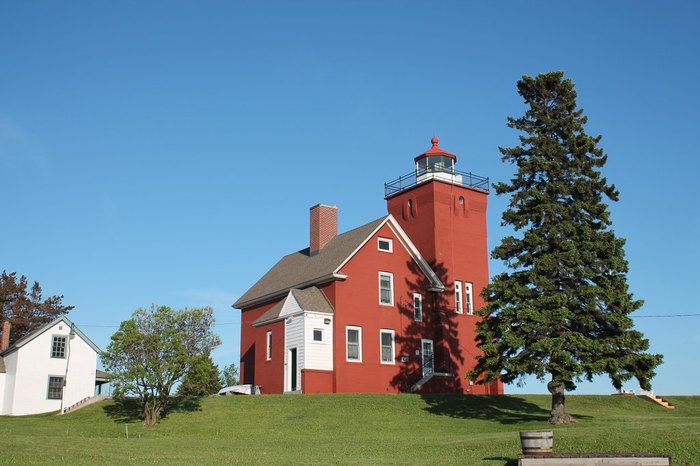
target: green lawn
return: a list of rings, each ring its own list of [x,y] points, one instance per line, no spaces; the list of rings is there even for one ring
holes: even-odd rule
[[[64,416],[46,415],[19,417],[0,417],[0,464],[43,464],[56,463],[89,464],[389,464],[460,464],[513,465],[520,451],[518,430],[549,429],[547,422],[549,396],[505,396],[327,395],[285,396],[248,396],[211,397],[169,412],[157,428],[143,429],[132,412],[108,401],[92,405]],[[700,397],[668,397],[678,408],[670,411],[638,398],[609,396],[567,396],[568,411],[579,418],[578,424],[554,428],[554,451],[641,451],[672,455],[674,465],[700,464]],[[128,423],[129,439],[124,435]]]

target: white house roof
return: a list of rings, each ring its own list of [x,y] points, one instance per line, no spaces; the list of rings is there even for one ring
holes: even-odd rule
[[[31,332],[18,340],[5,350],[0,353],[0,361],[2,361],[2,356],[5,356],[15,351],[24,346],[46,331],[62,321],[87,343],[96,353],[100,353],[101,351],[78,327],[65,316],[62,315],[50,322]],[[1,363],[3,370],[4,368],[4,363]]]

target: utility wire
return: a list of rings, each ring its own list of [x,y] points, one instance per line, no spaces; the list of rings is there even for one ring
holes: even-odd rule
[[[696,313],[694,314],[679,314],[657,315],[642,315],[634,316],[632,317],[641,318],[665,318],[686,317],[699,317],[700,313]]]
[[[108,325],[86,324],[80,324],[80,327],[102,328],[117,328],[120,326],[118,325]],[[221,323],[215,323],[214,326],[215,327],[231,325],[237,325],[241,323],[239,322],[225,322]]]
[[[700,313],[692,313],[688,314],[675,314],[653,315],[641,315],[631,316],[634,318],[673,318],[696,317],[700,317]],[[81,324],[80,327],[105,328],[118,328],[120,325],[105,325],[85,324]],[[235,321],[233,322],[229,322],[215,323],[214,327],[238,325],[242,322],[238,321]]]

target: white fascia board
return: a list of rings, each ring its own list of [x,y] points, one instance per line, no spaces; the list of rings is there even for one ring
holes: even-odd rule
[[[359,251],[369,241],[387,222],[391,216],[390,214],[370,233],[369,233],[367,237],[360,243],[356,249],[352,251],[344,261],[335,269],[334,273],[338,273]]]
[[[302,289],[314,285],[319,285],[336,280],[343,280],[347,279],[347,275],[334,272],[334,273],[329,274],[300,283],[294,285],[260,297],[239,304],[238,309],[244,309],[259,304],[280,298],[286,294],[292,289]]]
[[[29,334],[20,339],[17,343],[12,345],[0,354],[2,356],[12,353],[30,342],[46,331],[53,327],[61,321],[67,325],[70,328],[82,339],[97,353],[101,353],[100,348],[93,342],[71,321],[64,315],[60,315],[52,321],[43,325]]]
[[[418,265],[433,285],[428,290],[438,292],[443,292],[445,287],[436,274],[426,261],[412,242],[405,231],[401,227],[393,216],[390,213],[364,240],[338,267],[334,272],[338,273],[371,238],[375,236],[382,227],[388,223],[390,227],[403,246],[409,253],[409,254]]]

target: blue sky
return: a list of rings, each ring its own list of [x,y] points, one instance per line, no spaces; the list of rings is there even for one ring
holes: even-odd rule
[[[497,147],[516,145],[518,132],[506,127],[506,116],[521,116],[525,108],[514,87],[520,76],[560,69],[577,84],[580,106],[587,112],[589,134],[600,134],[609,160],[603,173],[619,188],[622,200],[611,207],[614,230],[627,240],[630,289],[646,305],[634,314],[635,324],[666,359],[653,383],[657,394],[699,394],[700,309],[692,293],[700,277],[699,162],[697,115],[700,104],[700,8],[696,2],[570,2],[548,1],[517,2],[315,1],[280,2],[186,1],[29,1],[0,3],[0,184],[3,196],[0,267],[40,281],[46,294],[64,294],[64,303],[77,306],[68,316],[104,349],[116,328],[134,309],[156,303],[176,307],[212,305],[223,345],[213,354],[218,365],[238,362],[240,313],[229,306],[281,256],[307,246],[309,207],[320,202],[338,206],[341,232],[384,215],[383,183],[411,171],[413,157],[429,148],[432,134],[439,136],[441,147],[458,155],[458,169],[506,181],[514,168],[501,162]],[[491,195],[488,216],[491,249],[507,231],[499,223],[507,199]],[[578,393],[611,393],[612,387],[604,376],[589,384],[581,384]],[[529,378],[524,387],[506,387],[509,393],[546,393],[546,387]],[[504,270],[502,264],[491,261],[491,274]],[[692,317],[651,317],[693,313]]]

